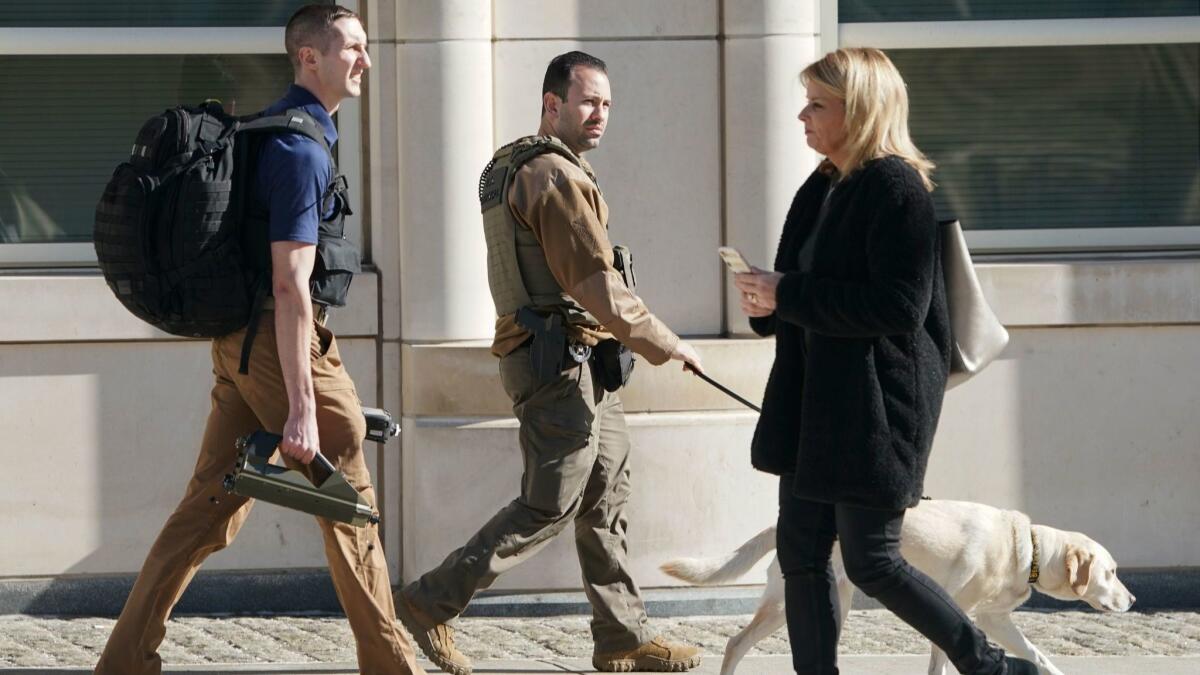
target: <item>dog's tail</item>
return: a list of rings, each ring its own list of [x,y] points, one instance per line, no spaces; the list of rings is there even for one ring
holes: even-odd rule
[[[776,536],[776,527],[768,527],[734,551],[722,557],[712,558],[680,558],[661,564],[660,569],[666,574],[696,585],[716,585],[734,581],[750,570],[758,561],[775,548]]]

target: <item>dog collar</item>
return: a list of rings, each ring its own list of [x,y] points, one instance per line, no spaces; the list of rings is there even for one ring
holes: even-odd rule
[[[1031,527],[1030,534],[1032,548],[1032,552],[1030,568],[1030,573],[1028,579],[1028,584],[1036,584],[1040,576],[1039,557],[1039,548],[1037,539],[1035,534]]]

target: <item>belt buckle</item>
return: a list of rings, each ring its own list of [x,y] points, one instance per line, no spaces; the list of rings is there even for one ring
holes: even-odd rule
[[[577,364],[581,364],[585,362],[590,358],[592,351],[591,347],[580,342],[572,342],[568,344],[568,353]]]

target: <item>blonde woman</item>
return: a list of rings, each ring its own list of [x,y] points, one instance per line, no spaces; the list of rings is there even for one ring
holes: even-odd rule
[[[808,66],[801,75],[809,100],[799,115],[809,145],[825,158],[797,193],[787,216],[773,271],[737,275],[743,310],[757,334],[777,336],[776,355],[752,445],[754,467],[780,476],[777,554],[785,577],[787,621],[795,671],[807,675],[837,674],[837,610],[830,560],[834,540],[838,538],[850,580],[944,650],[960,672],[987,675],[1038,673],[1033,663],[1006,656],[989,642],[939,586],[909,565],[898,553],[904,510],[918,503],[949,369],[951,340],[930,177],[933,165],[909,139],[906,85],[884,52],[873,49],[841,49]]]

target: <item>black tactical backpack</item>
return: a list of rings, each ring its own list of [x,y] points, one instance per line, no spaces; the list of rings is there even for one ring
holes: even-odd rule
[[[250,323],[269,288],[269,261],[249,260],[247,253],[247,236],[266,238],[266,232],[247,232],[245,199],[253,179],[252,135],[289,132],[306,135],[328,149],[318,122],[301,110],[289,110],[278,115],[238,118],[225,113],[218,102],[209,101],[199,106],[171,108],[147,121],[136,137],[129,160],[118,165],[96,208],[94,242],[100,268],[110,288],[130,312],[165,332],[186,337],[221,337]]]

